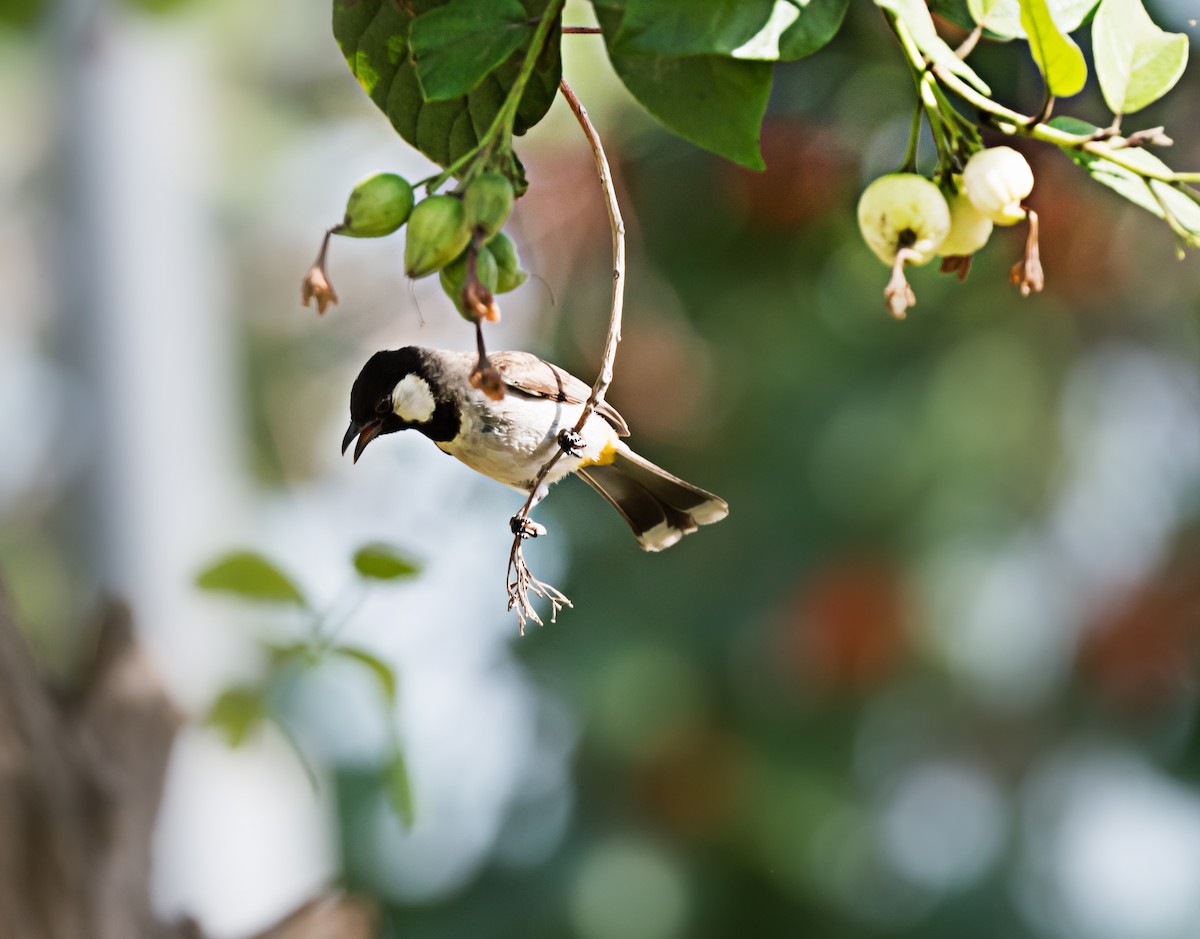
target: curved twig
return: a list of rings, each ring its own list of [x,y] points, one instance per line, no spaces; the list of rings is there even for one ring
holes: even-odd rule
[[[560,91],[578,120],[593,153],[610,220],[613,256],[613,283],[609,329],[599,373],[574,429],[576,433],[581,432],[589,417],[602,402],[612,381],[616,354],[621,338],[625,277],[625,229],[608,161],[598,134],[584,107],[565,79],[560,82]],[[533,577],[523,559],[522,550],[523,534],[516,533],[510,554],[506,577],[509,609],[516,609],[522,634],[527,620],[543,625],[529,599],[530,592],[551,600],[553,621],[559,609],[571,603],[562,593]],[[528,498],[514,519],[523,519],[527,517],[549,473],[566,452],[560,448],[543,466],[534,481]]]

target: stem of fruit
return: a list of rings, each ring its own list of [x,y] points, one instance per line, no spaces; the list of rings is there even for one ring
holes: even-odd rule
[[[913,110],[914,111],[906,155],[899,172],[912,173],[916,171],[919,136],[924,111],[923,104],[919,98]]]
[[[957,163],[956,154],[958,148],[957,131],[945,118],[935,94],[935,80],[928,70],[920,72],[918,88],[921,100],[930,124],[938,153],[938,173],[943,176],[949,176],[954,172]]]

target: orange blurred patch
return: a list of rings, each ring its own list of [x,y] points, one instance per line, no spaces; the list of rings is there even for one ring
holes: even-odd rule
[[[807,123],[794,117],[773,117],[763,124],[761,143],[767,170],[759,173],[728,165],[728,177],[722,189],[734,203],[735,212],[745,218],[748,225],[778,230],[795,228],[847,205],[854,182],[854,157],[833,129]]]
[[[783,616],[779,634],[782,664],[802,684],[832,691],[862,692],[878,686],[892,675],[905,657],[907,646],[907,602],[901,573],[890,561],[853,559],[839,561],[816,573],[794,596]]]
[[[1071,306],[1082,309],[1108,302],[1135,278],[1138,249],[1127,243],[1118,224],[1129,206],[1091,181],[1083,171],[1049,148],[1037,148],[1024,151],[1035,173],[1035,187],[1029,203],[1038,213],[1040,222],[1040,251],[1048,289],[1065,298]],[[1024,238],[1024,228],[1018,225],[1015,230]],[[1015,261],[1018,242],[1013,239]],[[1154,222],[1147,216],[1145,221],[1148,226]]]
[[[1079,671],[1106,697],[1124,709],[1141,714],[1166,708],[1197,688],[1195,676],[1200,652],[1200,535],[1193,535],[1186,547],[1157,576],[1134,591],[1123,605],[1109,614],[1088,637],[1080,650]]]
[[[633,776],[635,800],[658,819],[684,837],[696,839],[714,835],[725,827],[736,812],[746,789],[749,765],[744,745],[737,737],[718,729],[697,727],[692,732],[672,742],[671,746],[660,751]]]

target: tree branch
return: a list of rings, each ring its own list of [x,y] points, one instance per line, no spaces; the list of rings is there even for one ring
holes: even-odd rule
[[[592,150],[609,217],[612,236],[613,268],[613,282],[609,328],[600,369],[591,392],[573,429],[578,435],[594,411],[602,402],[613,379],[616,354],[621,338],[625,277],[625,228],[608,161],[598,134],[583,105],[565,79],[560,82],[560,91],[575,115]],[[510,555],[507,573],[508,608],[516,609],[522,634],[528,619],[542,626],[542,621],[533,608],[529,598],[530,593],[550,600],[552,623],[559,609],[571,603],[562,593],[533,577],[522,556],[523,533],[516,532]],[[527,518],[549,473],[566,452],[560,447],[541,469],[531,488],[529,497],[513,521]]]

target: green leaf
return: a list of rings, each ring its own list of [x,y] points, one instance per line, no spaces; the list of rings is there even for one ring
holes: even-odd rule
[[[771,16],[775,0],[628,0],[620,27],[611,45],[614,50],[627,54],[680,55],[733,54],[734,50],[753,38],[767,23]]]
[[[263,688],[256,686],[237,686],[225,690],[214,703],[205,719],[205,723],[219,731],[231,747],[237,747],[246,741],[251,733],[261,725],[267,715],[266,697]]]
[[[1057,25],[1046,0],[1020,0],[1020,22],[1027,35],[1032,55],[1044,77],[1048,93],[1056,97],[1069,97],[1082,90],[1087,79],[1087,67],[1082,51]]]
[[[758,54],[750,54],[758,49],[761,44],[770,40],[773,35],[772,31],[783,25],[783,29],[778,39],[778,60],[783,61],[795,61],[814,54],[830,42],[839,31],[849,5],[849,0],[810,0],[795,4],[799,12],[799,17],[789,23],[784,23],[780,11],[786,12],[787,4],[776,3],[771,19],[760,33],[742,48],[747,51],[743,58],[763,58]]]
[[[623,54],[648,54],[672,56],[720,54],[742,59],[768,61],[792,61],[811,55],[829,42],[840,28],[849,0],[709,0],[628,0],[621,26],[612,44],[613,49]]]
[[[418,575],[422,569],[418,563],[390,546],[378,543],[373,543],[360,548],[353,557],[353,566],[362,577],[373,580],[393,580],[401,578],[408,578]]]
[[[1188,245],[1200,249],[1200,204],[1177,186],[1145,178],[1100,156],[1075,148],[1067,148],[1063,151],[1096,181],[1159,218],[1167,220],[1175,234]],[[1171,173],[1172,169],[1160,159],[1145,150],[1130,148],[1119,151],[1122,159],[1138,168],[1157,173]],[[1050,121],[1051,126],[1073,134],[1086,135],[1098,130],[1093,124],[1075,118],[1061,117]]]
[[[522,55],[512,55],[467,94],[441,101],[425,101],[409,47],[410,28],[415,19],[447,4],[447,0],[333,0],[333,30],[346,61],[362,87],[405,140],[444,168],[475,147],[497,114],[520,69]],[[553,102],[562,73],[557,27],[537,64],[519,104],[514,131],[520,135],[540,121]],[[535,19],[543,13],[549,0],[520,0],[530,19]]]
[[[762,121],[769,95],[772,75],[770,63],[738,60],[718,55],[671,56],[622,54],[611,47],[611,38],[619,34],[621,14],[614,10],[597,7],[596,12],[603,31],[611,63],[621,81],[639,103],[671,131],[699,146],[753,169],[764,169],[759,143]]]
[[[42,20],[50,6],[48,0],[6,0],[0,7],[0,27],[34,28]]]
[[[983,94],[991,95],[990,89],[974,71],[956,55],[953,49],[938,35],[930,12],[923,0],[875,0],[878,6],[889,11],[905,24],[920,51],[934,63],[961,78]]]
[[[410,26],[410,44],[424,98],[428,101],[443,100],[467,94],[533,36],[534,28],[520,0],[453,0],[416,18]]]
[[[1006,41],[1016,38],[1026,39],[1026,34],[1021,24],[1019,0],[932,0],[929,4],[931,10],[948,21],[962,28],[970,30],[977,24],[983,24],[989,38]],[[1068,34],[1079,28],[1096,7],[1099,0],[1047,0],[1054,21],[1062,32]]]
[[[376,677],[390,706],[395,704],[397,692],[397,681],[395,673],[391,666],[372,653],[357,647],[343,646],[335,646],[330,650],[333,654],[356,661],[369,669]]]
[[[403,825],[410,829],[415,819],[415,813],[410,778],[403,753],[397,748],[393,753],[384,769],[383,778],[383,787],[389,804]]]
[[[967,0],[967,6],[971,17],[975,23],[982,26],[990,32],[999,35],[1006,35],[1006,25],[1005,17],[1006,13],[1014,15],[1016,25],[1019,29],[1019,4],[1011,2],[1011,10],[1008,9],[1010,5],[1006,0]]]
[[[277,669],[281,668],[296,660],[300,660],[307,665],[316,665],[320,658],[319,651],[311,642],[302,642],[280,643],[263,641],[258,644],[267,655],[273,667]]]
[[[268,602],[287,603],[306,608],[306,600],[297,586],[269,560],[255,552],[239,551],[222,558],[197,576],[196,585],[200,588],[209,591],[232,593],[246,599]]]
[[[1188,58],[1188,40],[1187,35],[1163,31],[1152,21],[1140,0],[1103,0],[1092,23],[1093,49],[1097,74],[1102,93],[1110,109],[1117,115],[1129,114],[1144,108],[1166,94],[1182,77]]]

